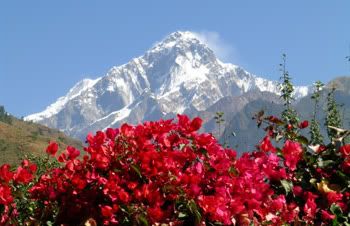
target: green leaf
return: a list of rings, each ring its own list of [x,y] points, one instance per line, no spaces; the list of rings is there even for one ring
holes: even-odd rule
[[[179,149],[180,151],[187,145],[184,144],[179,144]]]
[[[309,143],[308,139],[306,137],[302,136],[299,136],[295,139],[300,143],[306,145],[310,144]]]
[[[350,225],[348,222],[349,222],[349,221],[348,217],[344,216],[343,213],[342,209],[337,205],[333,203],[330,208],[331,212],[335,215],[336,215],[336,217],[333,221],[332,224],[335,225]]]
[[[291,192],[293,188],[293,185],[291,181],[283,180],[281,180],[281,184],[283,187],[286,193],[287,194]]]
[[[275,138],[278,143],[282,138],[284,138],[282,134],[278,133],[276,136],[276,138]]]
[[[332,160],[326,160],[318,159],[318,162],[317,163],[320,168],[322,168],[332,165],[330,164],[334,164],[334,161]]]
[[[193,200],[192,200],[188,202],[188,208],[195,218],[196,225],[199,225],[202,218],[201,213],[200,213],[196,204]]]
[[[309,181],[310,184],[315,185],[317,181],[317,179],[315,178],[311,178]]]
[[[141,215],[138,217],[138,222],[139,224],[138,225],[144,226],[148,226],[149,225],[147,220],[145,216]]]
[[[206,149],[201,147],[199,150],[204,156],[208,158],[209,157],[208,152]]]
[[[332,226],[338,226],[339,224],[338,220],[337,219],[336,217],[332,222]]]
[[[231,166],[228,171],[230,173],[234,174],[236,176],[239,174],[236,168],[232,166]]]
[[[188,217],[188,215],[186,213],[180,212],[178,216],[179,219],[183,219]]]
[[[132,163],[131,167],[137,174],[142,180],[142,175],[140,171],[139,167],[133,164]]]
[[[334,214],[338,216],[338,215],[342,213],[342,212],[341,208],[337,205],[333,203],[330,208],[330,211]]]

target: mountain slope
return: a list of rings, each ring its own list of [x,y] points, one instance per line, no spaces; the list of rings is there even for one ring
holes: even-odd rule
[[[243,113],[247,105],[250,105],[250,103],[255,102],[261,103],[260,105],[263,109],[268,110],[271,105],[276,104],[282,104],[281,99],[275,94],[268,92],[263,92],[256,90],[254,90],[239,96],[232,96],[223,98],[218,101],[207,109],[206,111],[198,112],[192,115],[193,117],[198,115],[204,120],[204,124],[203,129],[206,131],[211,131],[215,136],[220,137],[222,136],[225,128],[232,119],[238,114],[243,114],[251,118],[252,115]],[[216,122],[215,118],[214,118],[217,112],[224,112],[223,118],[224,122],[220,129]],[[231,132],[238,132],[236,129],[235,130],[231,130]]]
[[[13,164],[18,163],[21,158],[26,154],[30,153],[36,155],[45,155],[45,150],[47,146],[49,141],[54,141],[58,142],[61,150],[70,145],[81,149],[82,145],[81,141],[76,140],[69,137],[55,129],[51,129],[45,126],[34,123],[21,121],[11,116],[11,123],[6,123],[0,120],[0,165],[4,163],[8,163]]]
[[[236,114],[231,114],[232,117],[228,118],[225,123],[225,130],[221,138],[221,142],[227,144],[231,147],[236,148],[241,153],[247,151],[251,151],[255,148],[254,145],[256,144],[264,137],[265,133],[262,128],[258,129],[256,122],[252,118],[253,115],[261,110],[265,110],[265,115],[272,115],[279,116],[284,108],[283,104],[279,101],[271,102],[265,99],[256,99],[248,103]],[[326,129],[324,125],[326,116],[327,94],[332,86],[336,86],[335,99],[339,105],[344,128],[349,129],[350,125],[350,77],[340,77],[334,79],[327,84],[325,88],[321,93],[319,110],[317,113],[317,118],[321,127],[321,132],[326,140],[328,141]],[[310,94],[300,99],[298,102],[294,103],[294,107],[302,120],[312,120],[313,105],[314,107]],[[309,136],[309,127],[303,131],[308,138]],[[232,132],[236,133],[235,137],[231,136]]]
[[[279,93],[277,81],[270,81],[251,74],[238,66],[221,62],[215,55],[213,51],[194,34],[190,32],[174,32],[153,47],[142,56],[133,59],[126,64],[111,68],[106,75],[95,80],[83,80],[71,89],[66,96],[60,98],[43,112],[27,116],[25,120],[37,122],[60,130],[72,136],[83,139],[88,132],[117,126],[124,122],[137,123],[146,120],[153,120],[162,117],[168,118],[178,113],[193,113],[206,110],[221,99],[229,97],[236,97],[253,90],[264,91],[272,93]],[[304,97],[308,92],[308,87],[296,87],[295,98]]]

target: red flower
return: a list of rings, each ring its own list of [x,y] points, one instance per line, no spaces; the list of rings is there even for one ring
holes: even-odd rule
[[[198,161],[195,165],[195,169],[198,174],[202,174],[203,170],[203,165],[199,162]]]
[[[326,221],[335,219],[336,216],[332,214],[331,215],[328,211],[324,210],[321,210],[321,215],[322,219]]]
[[[277,124],[282,122],[280,119],[275,116],[269,116],[268,119],[270,122],[275,123]]]
[[[101,154],[97,154],[95,159],[96,161],[96,167],[100,169],[106,169],[109,165],[110,161],[106,156]]]
[[[326,150],[326,146],[322,145],[321,145],[317,148],[316,152],[319,153],[320,153]]]
[[[187,133],[191,133],[195,131],[199,130],[202,124],[202,119],[198,117],[194,118],[191,122],[187,115],[183,115],[179,114],[177,115],[178,119],[178,124],[181,130],[183,130]]]
[[[12,171],[11,173],[10,170],[10,166],[9,164],[5,164],[0,167],[0,178],[3,182],[7,183],[12,179],[13,175]]]
[[[261,142],[260,145],[261,150],[265,151],[266,152],[270,151],[272,152],[276,152],[276,149],[272,144],[269,136],[265,136]]]
[[[56,142],[50,141],[50,142],[46,149],[46,153],[47,153],[53,156],[57,153],[58,149],[58,144]]]
[[[343,195],[341,193],[333,192],[328,192],[327,194],[327,198],[329,205],[330,205],[337,202],[338,201],[342,200]]]
[[[153,222],[163,222],[161,221],[165,219],[163,219],[165,215],[165,213],[160,207],[156,206],[157,207],[152,207],[148,208],[147,212],[148,214],[148,215],[152,221]]]
[[[299,128],[303,129],[309,126],[309,122],[306,120],[304,121],[299,124]]]
[[[310,221],[314,219],[315,217],[317,206],[315,200],[317,197],[318,196],[310,192],[307,192],[306,195],[306,199],[307,199],[303,209],[305,214],[304,219],[309,222]]]
[[[295,196],[301,196],[303,192],[302,187],[298,186],[293,186],[293,192]]]
[[[35,171],[36,173],[37,167],[37,165],[33,163],[32,163],[28,160],[24,159],[26,160],[23,160],[21,164],[23,165],[21,166],[30,170],[30,172],[34,173]]]
[[[274,211],[282,211],[286,205],[286,200],[284,195],[279,195],[277,198],[272,201],[271,205],[271,209]]]
[[[339,150],[342,154],[344,158],[350,155],[350,144],[347,144],[341,147],[340,148]]]
[[[113,208],[111,206],[103,205],[105,206],[101,206],[101,213],[103,217],[108,218],[112,217],[113,215]]]
[[[130,199],[129,194],[122,189],[120,190],[119,191],[118,196],[120,200],[124,203],[128,203],[129,199]]]
[[[288,140],[287,140],[282,150],[285,160],[285,165],[288,166],[293,172],[296,168],[296,166],[300,159],[301,159],[303,150],[300,144],[299,143]]]
[[[122,125],[120,129],[121,134],[126,135],[124,136],[129,137],[133,135],[134,129],[131,125],[125,123],[125,124]]]
[[[60,162],[65,162],[67,159],[67,157],[65,153],[61,153],[61,155],[59,155],[58,160]]]
[[[105,141],[106,137],[105,133],[101,131],[98,131],[96,132],[95,141],[97,145],[102,145]]]
[[[4,205],[8,205],[13,202],[13,198],[12,196],[10,187],[5,185],[0,184],[0,204]]]
[[[74,176],[73,176],[72,180],[72,184],[77,188],[80,190],[84,189],[87,183],[86,182],[84,179],[77,175],[76,175]]]
[[[218,197],[214,196],[200,196],[198,197],[199,201],[199,205],[201,206],[204,211],[204,213],[209,215],[209,218],[214,221],[218,221],[224,223],[225,225],[229,225],[232,223],[230,217],[231,214],[229,209],[226,206],[226,201],[223,196],[218,195]],[[248,203],[251,200],[247,200]]]
[[[242,225],[249,224],[260,225],[269,223],[273,225],[292,224],[303,219],[307,224],[326,223],[334,218],[325,205],[335,203],[347,214],[350,195],[344,192],[328,192],[318,196],[310,191],[315,190],[313,186],[304,186],[304,181],[295,171],[303,156],[303,148],[299,143],[287,140],[280,154],[272,144],[271,138],[272,132],[262,140],[257,151],[244,154],[237,158],[235,151],[223,148],[211,134],[198,134],[202,121],[199,117],[192,120],[186,115],[178,115],[178,121],[164,120],[143,123],[136,126],[125,124],[119,129],[107,129],[105,133],[100,131],[87,136],[88,146],[84,148],[85,153],[82,158],[78,158],[80,151],[70,146],[57,158],[61,165],[42,174],[37,182],[28,185],[31,200],[45,204],[37,206],[34,212],[52,214],[51,209],[60,211],[55,221],[65,225],[75,225],[85,217],[98,220],[105,225],[117,225],[125,221],[125,217],[129,216],[138,222],[128,222],[132,224],[142,223],[144,217],[150,225],[163,224],[183,225],[183,219],[179,219],[179,215],[200,215],[200,225],[217,222],[223,225]],[[17,215],[11,194],[19,183],[31,182],[37,167],[28,161],[24,161],[13,174],[9,165],[0,166],[0,209],[4,210],[0,215],[0,225],[5,224],[11,216],[4,216],[10,211]],[[344,146],[339,150],[345,157],[341,166],[346,173],[350,168],[350,160],[348,147]],[[313,178],[327,177],[333,171],[325,168],[307,171]],[[293,195],[281,195],[282,178],[293,183]],[[46,152],[55,156],[59,146],[51,141]],[[278,119],[270,118],[271,121],[279,122]],[[306,127],[304,121],[299,128]],[[45,205],[52,208],[41,207]],[[306,165],[306,170],[311,166]]]
[[[202,119],[198,117],[197,117],[193,119],[190,124],[190,129],[191,133],[192,131],[196,131],[199,130],[202,124]]]
[[[86,136],[86,141],[91,147],[94,143],[94,138],[92,134],[93,133],[88,133],[87,138]]]
[[[69,146],[68,146],[66,150],[67,155],[68,153],[68,158],[72,160],[79,156],[80,155],[80,151],[77,149],[73,147]],[[63,156],[62,157],[63,159]]]
[[[343,169],[345,173],[350,173],[350,157],[346,158],[342,164],[342,169]]]
[[[187,115],[183,115],[179,114],[177,115],[178,119],[178,123],[180,127],[181,126],[183,128],[187,128],[189,124],[190,120],[188,116]]]
[[[27,170],[27,169],[20,167],[18,167],[16,172],[15,173],[13,177],[16,182],[19,183],[28,184],[31,180],[32,182],[33,177],[32,173]]]
[[[114,141],[118,133],[119,132],[115,129],[109,128],[106,130],[106,134],[109,139]]]

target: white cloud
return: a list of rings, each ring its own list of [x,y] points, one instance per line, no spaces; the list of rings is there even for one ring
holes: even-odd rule
[[[213,50],[220,60],[232,63],[237,63],[237,53],[233,46],[222,39],[218,32],[210,31],[202,31],[198,32],[193,32],[201,42],[205,43],[209,48]]]

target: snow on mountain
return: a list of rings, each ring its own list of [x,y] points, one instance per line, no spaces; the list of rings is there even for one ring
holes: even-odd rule
[[[94,80],[90,79],[84,79],[76,84],[73,88],[72,87],[66,95],[57,99],[57,101],[50,105],[42,112],[25,117],[25,120],[30,121],[38,121],[51,117],[61,111],[64,107],[67,102],[78,96],[84,91],[90,88],[96,84],[101,78],[99,78]]]
[[[42,112],[27,116],[24,120],[32,120],[63,131],[74,137],[83,138],[88,132],[113,126],[117,126],[124,122],[137,123],[146,120],[153,120],[163,117],[170,117],[178,113],[202,111],[208,108],[222,98],[230,96],[238,96],[252,90],[266,91],[274,93],[279,93],[278,83],[251,74],[238,66],[222,62],[215,56],[214,52],[193,33],[187,32],[174,32],[155,45],[142,56],[133,59],[126,64],[111,68],[106,75],[94,80],[86,79],[80,82],[71,89],[66,96],[61,97]],[[308,87],[296,87],[295,97],[299,98],[308,94]]]

